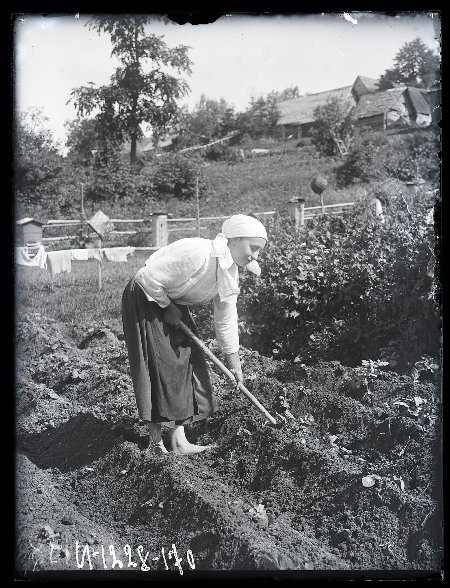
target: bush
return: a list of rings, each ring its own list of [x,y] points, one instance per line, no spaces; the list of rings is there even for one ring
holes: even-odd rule
[[[339,360],[353,366],[368,356],[376,358],[380,350],[396,340],[397,351],[407,363],[414,356],[437,353],[439,345],[438,317],[432,295],[433,281],[426,271],[432,257],[433,229],[423,222],[423,211],[419,210],[410,224],[394,221],[381,225],[368,210],[362,202],[345,218],[321,216],[296,234],[291,219],[281,220],[270,233],[268,244],[261,254],[262,275],[259,279],[245,273],[243,277],[240,316],[245,320],[248,342],[263,352],[307,362],[319,360]]]
[[[221,144],[216,144],[209,147],[205,151],[205,159],[213,161],[221,161],[230,159],[235,150]]]
[[[439,186],[440,178],[440,140],[438,132],[431,129],[429,130],[415,132],[407,135],[393,136],[389,156],[390,157],[386,157],[385,168],[388,175],[404,181],[410,181],[415,180],[418,175],[435,186]]]
[[[195,197],[196,189],[196,180],[198,177],[199,183],[199,196],[205,192],[204,180],[203,163],[200,155],[195,154],[167,154],[161,157],[158,161],[153,176],[153,189],[160,195],[168,196],[172,195],[179,199],[186,200]]]
[[[101,203],[106,202],[114,204],[119,202],[126,203],[138,203],[152,196],[151,178],[143,168],[133,166],[120,159],[118,159],[110,163],[97,167],[94,171],[91,182],[86,191],[86,196],[88,200],[94,203]]]
[[[343,164],[337,168],[335,172],[337,185],[340,188],[356,183],[368,183],[375,180],[380,180],[386,177],[385,165],[386,155],[389,151],[387,137],[383,134],[362,131],[359,135],[355,136],[351,145],[348,156]]]
[[[336,180],[338,187],[344,187],[357,183],[366,183],[383,179],[387,177],[408,181],[416,179],[417,175],[437,186],[439,185],[440,171],[439,153],[440,147],[438,132],[431,130],[419,130],[406,135],[388,135],[361,130],[353,140],[346,161],[335,170]]]

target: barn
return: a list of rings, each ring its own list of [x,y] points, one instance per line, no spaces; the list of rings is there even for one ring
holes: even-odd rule
[[[352,87],[351,93],[356,103],[365,94],[377,92],[379,89],[377,80],[363,76],[358,75]]]
[[[427,92],[417,88],[407,87],[400,87],[361,96],[354,110],[354,114],[357,126],[363,125],[377,131],[382,131],[412,127],[420,127],[429,126],[432,122],[432,116],[431,107],[426,98]]]
[[[277,125],[281,128],[283,139],[292,138],[298,139],[308,135],[315,121],[314,112],[317,107],[326,105],[328,100],[335,97],[345,100],[355,116],[356,124],[368,126],[374,130],[384,131],[409,127],[425,127],[440,120],[440,91],[409,87],[400,87],[393,84],[391,88],[384,90],[379,90],[377,80],[359,75],[353,85],[315,94],[311,94],[277,103],[280,115]]]
[[[352,93],[352,86],[347,86],[338,89],[312,94],[307,94],[301,97],[277,103],[280,115],[277,125],[281,127],[283,139],[286,139],[292,135],[292,138],[298,139],[307,136],[315,121],[314,112],[317,107],[326,105],[328,100],[336,97],[348,102],[349,111],[355,103]]]

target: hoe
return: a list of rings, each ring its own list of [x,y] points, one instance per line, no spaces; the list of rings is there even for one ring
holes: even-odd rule
[[[222,372],[236,385],[236,381],[234,375],[208,348],[181,320],[178,327],[196,344],[213,363],[217,365]],[[277,425],[276,421],[264,407],[247,389],[242,383],[239,383],[237,387],[258,409],[273,425]]]

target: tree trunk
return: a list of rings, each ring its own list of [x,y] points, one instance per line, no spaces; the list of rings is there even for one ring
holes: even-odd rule
[[[132,135],[131,140],[130,159],[130,164],[133,165],[136,163],[137,157],[137,140],[136,135]]]

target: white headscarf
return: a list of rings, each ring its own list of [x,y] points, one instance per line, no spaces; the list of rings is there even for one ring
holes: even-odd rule
[[[235,303],[240,290],[238,283],[238,268],[233,259],[230,250],[227,245],[228,239],[240,237],[259,237],[267,240],[267,233],[263,224],[255,218],[250,216],[240,214],[234,215],[225,221],[222,226],[222,232],[217,235],[213,241],[213,249],[212,256],[218,258],[219,269],[218,274],[218,289],[220,298],[222,302],[226,302]],[[256,260],[252,260],[245,268],[259,276],[262,273],[260,267]]]

